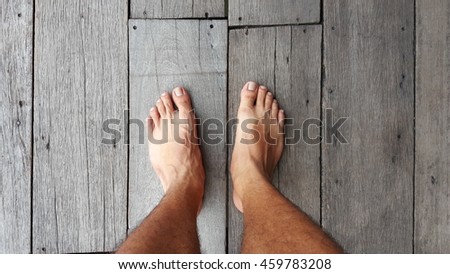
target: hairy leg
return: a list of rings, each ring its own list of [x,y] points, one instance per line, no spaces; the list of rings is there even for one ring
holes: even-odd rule
[[[186,90],[182,88],[177,88],[170,94],[165,92],[150,111],[150,117],[146,120],[149,132],[149,152],[152,165],[162,184],[165,194],[159,204],[142,223],[119,248],[117,253],[200,253],[200,246],[197,232],[196,219],[201,207],[204,188],[205,175],[200,151],[196,136],[196,130],[194,124],[194,116],[189,96]],[[157,142],[154,140],[161,140],[167,138],[164,142]]]
[[[237,130],[235,146],[233,151],[231,165],[231,174],[233,182],[233,197],[235,205],[244,215],[244,236],[242,248],[242,253],[338,253],[342,252],[341,248],[316,224],[303,212],[278,192],[270,183],[270,179],[283,151],[284,139],[284,111],[279,108],[278,103],[266,88],[253,82],[248,82],[241,92],[241,102],[238,112],[239,125]]]

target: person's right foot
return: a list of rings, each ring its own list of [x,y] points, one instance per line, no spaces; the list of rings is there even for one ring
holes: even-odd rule
[[[254,82],[248,82],[241,91],[241,100],[238,112],[238,124],[232,157],[230,171],[233,182],[233,197],[234,203],[238,210],[243,213],[242,198],[248,185],[266,181],[270,181],[274,170],[282,154],[284,143],[284,111],[279,108],[278,103],[270,92],[264,86],[260,86]]]
[[[201,152],[196,138],[197,134],[194,120],[195,118],[188,92],[183,87],[178,87],[170,94],[165,91],[156,102],[156,106],[151,108],[147,122],[147,126],[149,130],[149,153],[152,166],[161,181],[165,193],[173,189],[185,192],[189,192],[191,202],[198,205],[198,212],[200,212],[204,188],[205,172],[203,166]]]

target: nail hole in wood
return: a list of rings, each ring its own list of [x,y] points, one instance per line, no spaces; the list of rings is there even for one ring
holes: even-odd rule
[[[437,179],[433,176],[431,176],[431,182],[434,186],[435,185],[438,183]]]
[[[133,29],[136,30],[137,28],[137,26],[133,26]]]

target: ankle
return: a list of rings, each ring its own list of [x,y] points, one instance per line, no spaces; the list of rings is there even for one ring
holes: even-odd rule
[[[189,184],[183,183],[185,184],[172,184],[169,188],[165,194],[165,197],[169,197],[176,200],[178,206],[184,207],[191,211],[197,215],[198,211],[203,199],[204,189],[201,184]]]
[[[247,162],[247,163],[243,165],[237,166],[232,165],[230,168],[230,172],[233,182],[241,184],[246,184],[252,181],[270,181],[270,177],[265,173],[264,169],[251,162]]]

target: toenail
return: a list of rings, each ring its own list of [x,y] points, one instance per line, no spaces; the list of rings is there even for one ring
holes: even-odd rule
[[[156,102],[158,103],[162,101],[160,100],[159,98]]]
[[[268,92],[267,94],[268,96],[272,96],[274,95],[270,92]]]
[[[183,92],[181,88],[179,87],[178,87],[174,89],[174,92],[176,96],[182,96],[183,94]]]
[[[256,88],[256,83],[254,82],[249,82],[247,88],[249,91],[254,91]]]
[[[267,87],[263,86],[260,86],[261,89],[266,90],[267,90]]]
[[[160,95],[162,96],[167,96],[167,93],[165,92]]]
[[[152,107],[150,110],[151,112],[154,111],[155,111],[155,107]]]

